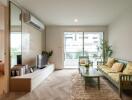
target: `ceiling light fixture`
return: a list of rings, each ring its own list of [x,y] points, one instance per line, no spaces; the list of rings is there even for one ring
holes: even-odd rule
[[[73,22],[76,22],[77,24],[78,20],[77,18],[73,20],[75,21]]]

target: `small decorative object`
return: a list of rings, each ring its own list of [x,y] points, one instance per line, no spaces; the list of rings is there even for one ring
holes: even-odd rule
[[[12,70],[11,72],[11,76],[15,76],[15,70]]]
[[[30,73],[33,73],[33,68],[30,68]]]
[[[28,65],[25,65],[25,74],[30,73],[30,70]]]
[[[86,69],[86,73],[90,72],[89,71],[89,67],[90,67],[89,63],[85,65]]]
[[[29,65],[14,65],[14,66],[11,70],[11,76],[20,76],[26,74],[27,74],[28,66]]]
[[[51,51],[47,52],[49,51],[42,51],[42,56],[45,56],[46,62],[48,63],[50,57],[51,57],[53,53],[52,49]]]
[[[18,70],[16,70],[16,76],[20,76],[20,71]]]

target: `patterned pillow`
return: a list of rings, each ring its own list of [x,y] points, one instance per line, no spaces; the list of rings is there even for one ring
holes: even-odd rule
[[[120,63],[117,62],[113,64],[111,70],[111,72],[121,72],[123,67],[123,65],[124,64]]]
[[[115,59],[116,58],[108,58],[106,65],[106,66],[111,67],[112,67],[113,63],[114,65]]]
[[[123,74],[132,74],[132,62],[128,62],[127,66],[126,67],[123,71]]]

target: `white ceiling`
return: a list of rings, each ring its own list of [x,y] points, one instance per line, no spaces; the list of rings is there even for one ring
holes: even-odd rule
[[[18,2],[24,7],[30,11],[34,14],[40,19],[47,25],[106,25],[110,24],[113,20],[122,14],[126,9],[131,8],[132,8],[132,0],[15,0]],[[77,23],[75,23],[74,20],[76,18],[80,21]]]

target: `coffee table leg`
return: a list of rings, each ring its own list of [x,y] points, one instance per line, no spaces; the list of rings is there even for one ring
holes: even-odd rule
[[[87,89],[86,82],[85,80],[85,91]]]
[[[96,78],[98,79],[98,88],[100,91],[100,77]]]
[[[87,88],[87,78],[85,76],[85,91]]]

